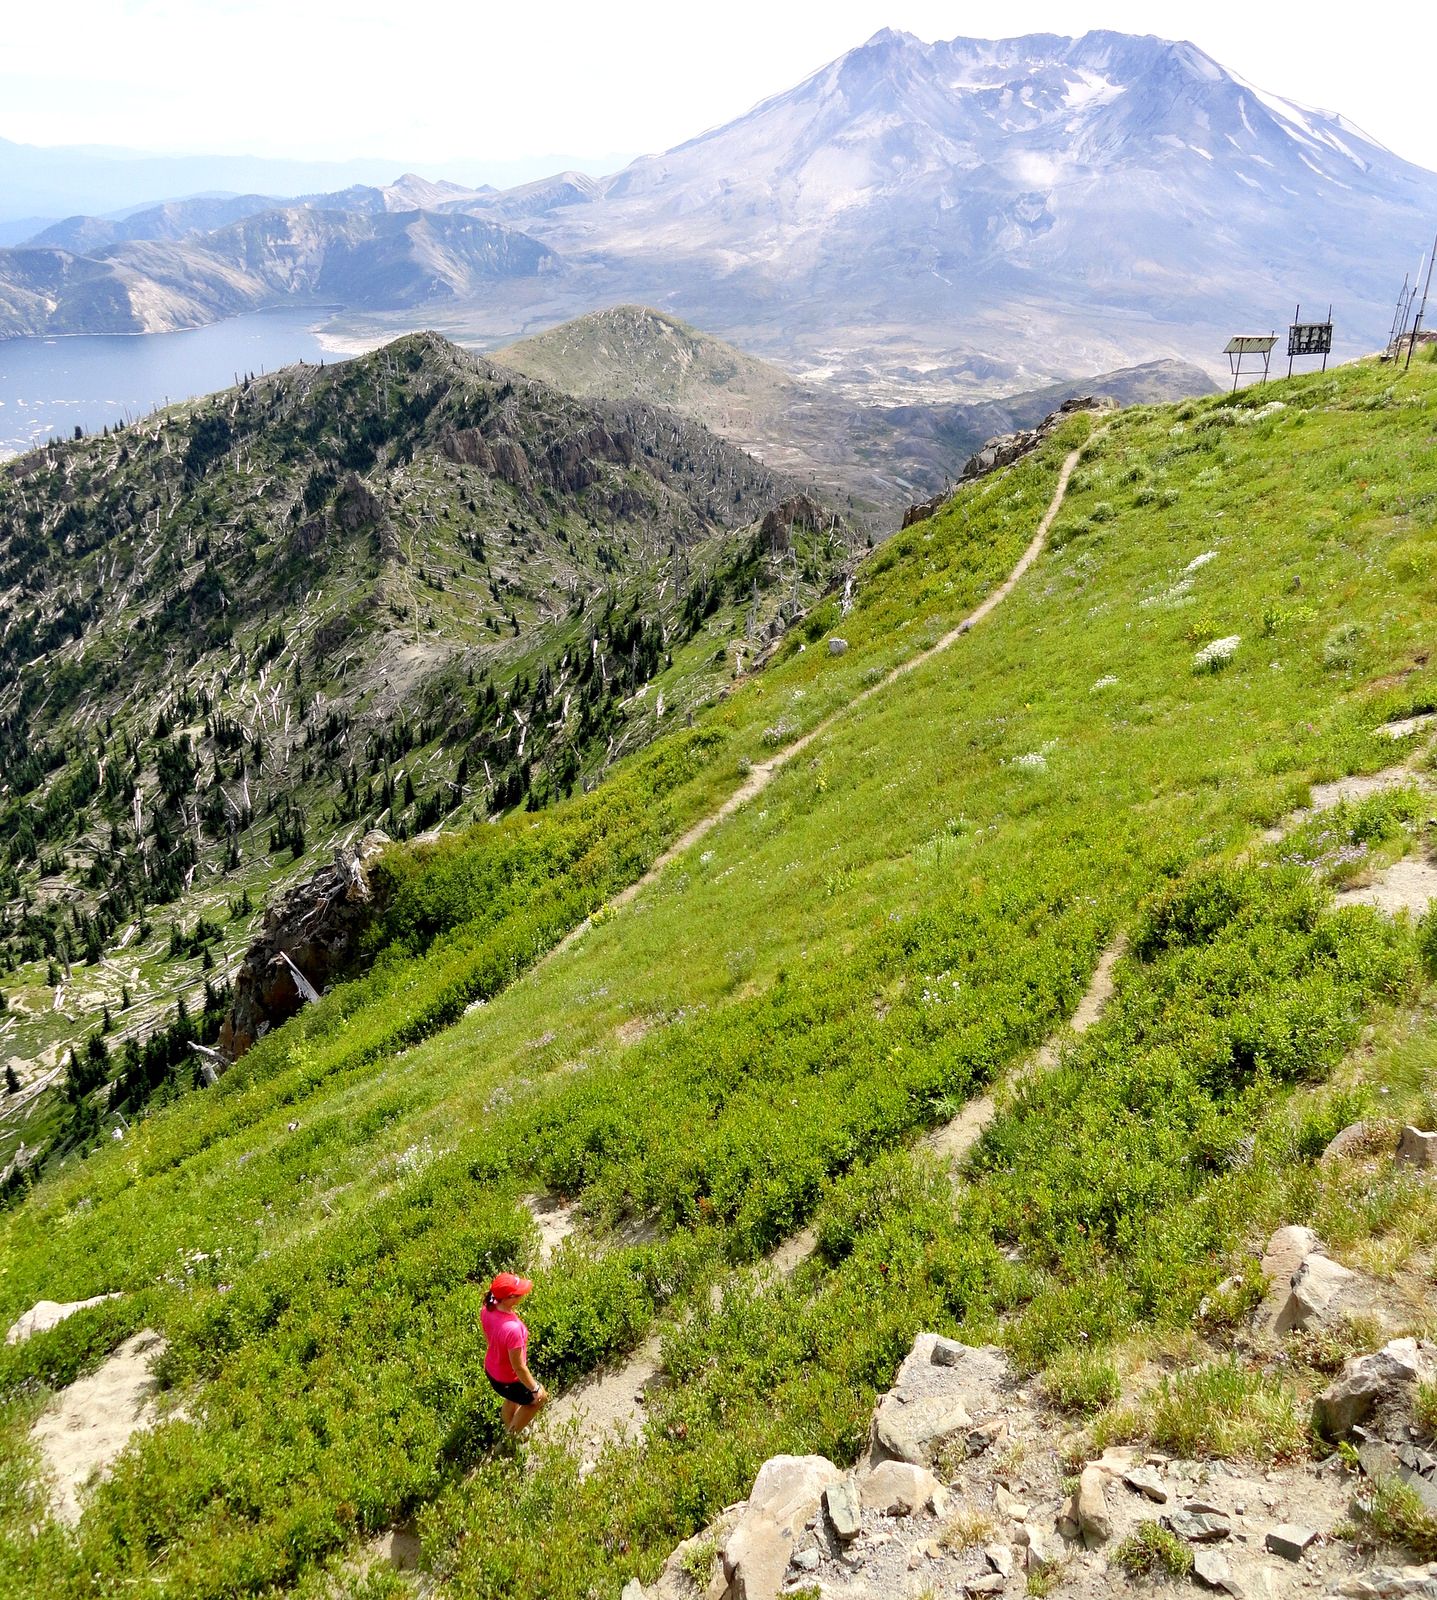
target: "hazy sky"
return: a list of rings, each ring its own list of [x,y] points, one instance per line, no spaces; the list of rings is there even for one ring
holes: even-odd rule
[[[36,143],[101,143],[164,151],[333,157],[393,155],[437,175],[448,157],[509,161],[556,152],[591,159],[665,148],[742,112],[888,25],[925,38],[1109,28],[1189,39],[1258,85],[1345,114],[1398,153],[1437,169],[1437,119],[1430,113],[1437,5],[1421,0],[1374,7],[1367,27],[1350,10],[1330,29],[1321,3],[1298,8],[1268,0],[1210,0],[1205,6],[1159,0],[1016,0],[1002,8],[920,0],[723,0],[705,6],[652,0],[535,0],[497,5],[480,0],[357,0],[321,5],[308,0],[67,0],[60,8],[8,5],[0,47],[0,137]],[[1404,74],[1403,61],[1425,63]]]

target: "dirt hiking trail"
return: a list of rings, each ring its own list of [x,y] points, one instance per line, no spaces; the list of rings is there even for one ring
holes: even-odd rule
[[[662,1377],[660,1334],[654,1333],[625,1361],[600,1371],[551,1403],[542,1422],[546,1429],[574,1426],[576,1444],[588,1469],[607,1438],[633,1439],[642,1431],[646,1390]],[[1115,970],[1128,945],[1122,932],[1103,951],[1072,1017],[994,1089],[966,1104],[954,1118],[921,1137],[916,1148],[933,1152],[950,1165],[956,1183],[961,1183],[960,1168],[996,1115],[1003,1091],[1056,1066],[1064,1043],[1086,1032],[1100,1020],[1114,991]],[[1391,913],[1403,909],[1418,915],[1437,897],[1437,866],[1409,855],[1385,870],[1371,886],[1338,894],[1337,903],[1369,903]],[[1310,803],[1259,837],[1270,841],[1282,838],[1289,829],[1345,801],[1359,800],[1415,779],[1427,786],[1410,761],[1372,774],[1355,775],[1311,787]],[[816,1231],[809,1226],[784,1241],[765,1260],[748,1270],[756,1284],[791,1276],[817,1249]],[[1013,578],[985,604],[991,609],[1012,586],[1040,548],[1035,538]],[[874,693],[925,658],[917,656],[868,692]],[[972,623],[971,617],[925,655],[945,647]],[[834,716],[785,754],[785,760],[835,720]],[[717,1285],[710,1293],[710,1304],[716,1304],[723,1290]],[[1039,531],[1045,533],[1054,510],[1052,506]]]
[[[777,773],[855,709],[888,690],[902,678],[945,651],[1004,602],[1038,558],[1063,503],[1071,477],[1084,453],[1104,434],[1100,428],[1064,458],[1054,491],[1033,535],[1013,569],[992,593],[934,644],[905,661],[768,760],[754,765],[738,788],[716,810],[694,824],[660,856],[643,875],[608,902],[611,910],[629,903],[671,863],[699,842],[716,826],[762,792]],[[606,1437],[633,1438],[642,1428],[645,1390],[661,1375],[660,1335],[652,1334],[626,1361],[597,1373],[550,1403],[540,1424],[547,1434],[573,1425],[585,1465],[590,1466]],[[967,1151],[996,1112],[991,1097],[985,1096],[924,1144],[955,1160]],[[817,1248],[815,1231],[808,1227],[786,1241],[753,1271],[768,1276],[788,1277]],[[1111,989],[1111,972],[1120,950],[1115,947],[1101,958],[1092,982],[1069,1026],[1079,1032],[1096,1020]],[[552,957],[574,942],[590,924],[586,920],[555,947]],[[1057,1058],[1044,1055],[1041,1066]]]
[[[658,857],[643,874],[608,901],[606,912],[627,905],[676,859],[702,840],[711,830],[764,790],[776,774],[848,715],[878,695],[886,693],[897,681],[942,653],[996,609],[1008,597],[1039,556],[1065,498],[1070,480],[1081,458],[1107,431],[1103,426],[1067,455],[1060,469],[1054,492],[1033,536],[1012,570],[996,589],[937,642],[890,670],[886,675],[848,701],[783,750],[752,766],[741,785],[714,811],[696,822]],[[576,941],[592,924],[587,918],[567,934],[531,971],[536,971]]]

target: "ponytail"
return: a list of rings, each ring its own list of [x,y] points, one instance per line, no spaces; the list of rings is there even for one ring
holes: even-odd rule
[[[485,1309],[493,1310],[497,1308],[498,1303],[491,1290],[486,1290],[484,1296],[484,1305]]]

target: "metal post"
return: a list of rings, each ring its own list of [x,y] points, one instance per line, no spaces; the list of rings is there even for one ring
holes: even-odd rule
[[[1387,348],[1395,360],[1395,351],[1400,338],[1399,329],[1399,319],[1403,320],[1403,303],[1407,294],[1409,277],[1405,275],[1404,282],[1398,295]]]
[[[1289,365],[1288,378],[1292,378],[1294,357],[1293,344],[1293,334],[1290,329],[1289,342]],[[1300,302],[1296,307],[1293,321],[1294,327],[1300,320]]]
[[[1429,255],[1427,272],[1421,304],[1414,322],[1406,360],[1403,371],[1410,369],[1411,360],[1425,311],[1433,273],[1434,260],[1437,260],[1437,236],[1434,236],[1433,250]]]
[[[1332,306],[1330,302],[1327,321],[1328,325],[1328,331],[1327,348],[1324,349],[1323,355],[1322,372],[1325,373],[1326,368],[1330,352],[1332,316]]]

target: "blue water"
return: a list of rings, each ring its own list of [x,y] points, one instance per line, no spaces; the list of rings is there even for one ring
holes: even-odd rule
[[[53,437],[70,437],[77,425],[90,432],[145,415],[157,407],[230,386],[239,374],[267,372],[294,362],[339,359],[322,347],[316,334],[329,317],[323,309],[256,312],[192,331],[158,334],[0,340],[0,456],[24,451]]]

